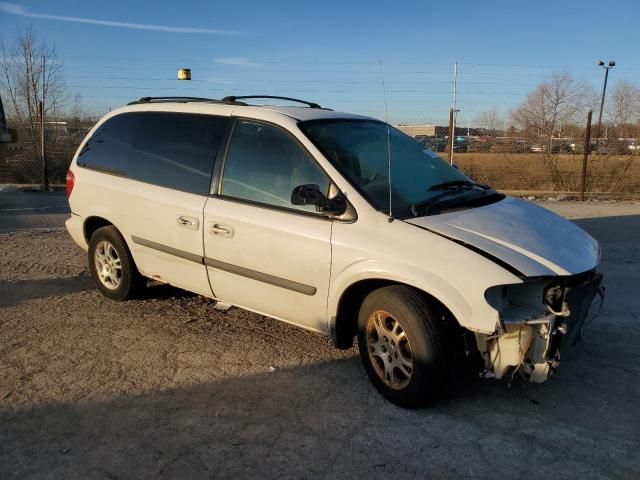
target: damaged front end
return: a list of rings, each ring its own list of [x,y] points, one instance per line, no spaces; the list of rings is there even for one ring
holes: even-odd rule
[[[517,372],[533,382],[543,382],[558,366],[560,359],[560,351],[572,346],[579,340],[581,331],[594,298],[598,294],[604,300],[604,287],[602,287],[602,275],[593,271],[571,276],[535,279],[528,280],[521,284],[496,286],[487,290],[485,294],[486,299],[500,314],[500,322],[493,335],[476,334],[477,347],[484,360],[484,369],[483,376],[501,378],[509,374],[513,375]]]

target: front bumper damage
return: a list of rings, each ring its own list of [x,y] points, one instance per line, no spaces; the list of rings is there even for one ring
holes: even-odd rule
[[[502,378],[506,375],[518,373],[534,382],[543,382],[552,374],[559,364],[561,351],[565,352],[579,340],[581,331],[595,297],[599,293],[604,300],[604,289],[602,285],[602,275],[594,271],[578,275],[531,282],[516,286],[494,287],[493,291],[487,293],[487,300],[500,310],[500,323],[495,333],[491,335],[476,334],[477,347],[484,360],[483,376],[488,377]]]

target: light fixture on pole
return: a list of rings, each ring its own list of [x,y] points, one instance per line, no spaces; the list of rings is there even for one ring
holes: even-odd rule
[[[597,155],[598,145],[599,141],[601,132],[601,124],[604,104],[607,84],[609,71],[611,69],[616,65],[614,61],[610,61],[606,65],[604,61],[600,60],[597,64],[605,70],[605,75],[600,107],[598,123],[597,131],[596,136],[595,151]]]

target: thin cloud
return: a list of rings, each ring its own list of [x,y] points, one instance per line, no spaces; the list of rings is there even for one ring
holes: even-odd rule
[[[157,31],[175,33],[209,34],[228,35],[241,34],[242,32],[229,30],[189,27],[178,27],[159,25],[134,23],[102,20],[87,18],[44,14],[31,12],[22,6],[6,2],[0,2],[0,11],[8,14],[26,17],[88,24],[112,27],[151,31]]]
[[[260,64],[256,62],[247,58],[241,57],[222,57],[220,58],[215,58],[214,61],[221,64],[241,66],[256,66]]]

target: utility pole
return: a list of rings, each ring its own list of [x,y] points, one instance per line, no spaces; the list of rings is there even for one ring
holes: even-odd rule
[[[454,65],[453,98],[453,108],[451,109],[449,130],[450,132],[449,137],[449,163],[453,166],[453,154],[455,142],[455,115],[457,111],[456,108],[457,84],[457,62],[455,62]]]
[[[453,107],[451,110],[450,108],[449,125],[449,161],[450,165],[453,165],[453,145],[454,143],[453,138],[454,140],[453,130],[455,126],[455,120],[454,122],[455,115]]]
[[[590,143],[591,126],[592,118],[592,111],[590,110],[587,117],[587,122],[585,134],[582,171],[580,187],[580,200],[584,201],[586,185],[587,167]]]
[[[46,80],[45,69],[45,57],[43,54],[41,58],[42,64],[41,63],[42,75],[42,99],[39,103],[39,108],[41,128],[41,147],[42,169],[42,190],[43,192],[48,190],[48,185],[47,164],[46,153],[45,130],[45,92],[46,94],[45,85]]]

